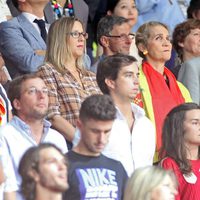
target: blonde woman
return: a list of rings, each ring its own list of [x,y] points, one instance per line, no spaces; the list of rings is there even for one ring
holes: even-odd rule
[[[49,104],[48,117],[51,121],[54,128],[64,135],[68,141],[73,141],[76,124],[76,120],[78,119],[79,111],[82,101],[87,97],[93,94],[101,93],[97,85],[96,80],[95,74],[84,69],[83,62],[83,56],[87,37],[87,33],[84,32],[83,25],[78,19],[71,17],[63,17],[53,23],[50,28],[48,34],[47,49],[45,59],[45,64],[38,69],[38,74],[45,82],[49,90]]]
[[[131,177],[128,180],[124,195],[124,200],[175,200],[175,196],[177,192],[176,188],[177,184],[174,174],[170,171],[166,171],[159,167],[155,166],[150,166],[148,167],[140,168],[135,170]]]

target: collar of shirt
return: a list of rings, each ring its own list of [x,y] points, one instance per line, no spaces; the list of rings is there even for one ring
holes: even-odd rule
[[[14,116],[11,121],[10,123],[17,129],[20,131],[20,130],[23,131],[30,132],[31,134],[30,130],[30,126],[27,124],[22,120],[18,117],[16,116]],[[43,121],[44,123],[44,125],[43,132],[45,136],[48,132],[50,128],[51,124],[50,122],[44,119]]]
[[[143,109],[137,105],[133,103],[131,103],[131,107],[132,111],[134,114],[135,120],[136,120],[141,117],[144,117],[145,116],[145,112],[144,109]],[[118,119],[120,119],[124,120],[124,117],[122,113],[116,105],[117,114],[116,114]]]
[[[37,20],[41,19],[45,21],[44,15],[42,18],[38,18],[38,17],[30,13],[24,12],[21,13],[28,19],[28,20],[36,29],[40,34],[40,30],[37,24],[33,22],[35,19],[39,19]]]

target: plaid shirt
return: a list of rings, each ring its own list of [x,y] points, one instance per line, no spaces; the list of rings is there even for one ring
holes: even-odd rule
[[[66,73],[62,74],[55,69],[51,64],[46,63],[39,68],[37,73],[44,81],[49,90],[49,101],[48,118],[51,118],[56,115],[60,115],[64,118],[68,120],[73,126],[76,126],[76,121],[78,118],[81,105],[85,98],[93,94],[97,94],[101,93],[98,87],[96,82],[96,78],[95,74],[89,71],[84,70],[80,70],[80,77],[82,84],[82,86],[78,83],[73,75],[70,71],[66,69]]]

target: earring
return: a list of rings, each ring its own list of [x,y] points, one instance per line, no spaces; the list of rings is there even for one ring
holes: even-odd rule
[[[147,55],[148,53],[147,49],[146,51],[145,49],[143,52],[143,55]]]

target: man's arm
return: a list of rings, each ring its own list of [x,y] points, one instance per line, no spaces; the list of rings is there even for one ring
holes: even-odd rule
[[[38,54],[36,50],[45,50],[46,46],[44,44],[44,49],[40,48],[40,44],[36,38],[29,32],[25,30],[24,30],[18,25],[17,24],[17,20],[13,19],[12,21],[4,22],[0,24],[0,50],[4,58],[4,61],[10,65],[14,65],[12,66],[21,70],[21,71],[29,73],[30,72],[34,72],[36,71],[38,66],[39,66],[43,63],[44,59],[44,55]],[[13,20],[16,21],[16,23],[13,22]]]
[[[4,200],[16,200],[16,192],[18,189],[17,183],[13,166],[9,153],[8,146],[7,146],[5,138],[3,136],[3,129],[1,126],[0,131],[0,143],[1,161],[2,161],[1,163],[3,168],[3,172],[5,177],[4,186]]]

